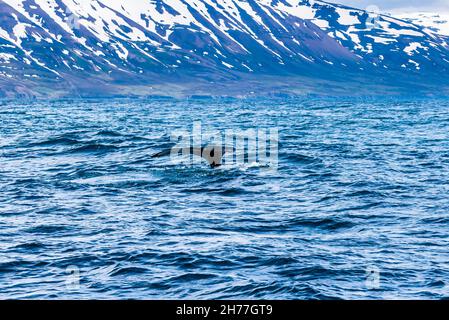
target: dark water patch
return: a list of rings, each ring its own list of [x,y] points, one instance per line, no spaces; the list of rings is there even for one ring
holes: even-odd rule
[[[355,197],[372,198],[383,198],[386,196],[382,193],[374,190],[364,189],[366,190],[361,190],[350,192],[347,193],[346,196],[351,197]]]
[[[146,180],[138,179],[134,179],[136,180],[121,181],[113,182],[99,182],[95,183],[96,186],[101,187],[113,188],[117,190],[118,193],[120,190],[134,188],[159,188],[163,186],[164,184],[157,180],[150,179]]]
[[[144,235],[147,237],[155,237],[162,236],[166,235],[166,233],[161,231],[156,230],[152,230],[148,232]]]
[[[25,111],[16,111],[6,110],[4,111],[0,111],[0,115],[6,114],[7,115],[27,115],[27,112]],[[2,105],[4,105],[3,103]]]
[[[14,251],[27,252],[31,252],[44,249],[47,246],[43,244],[44,243],[33,241],[35,242],[30,242],[17,245],[13,248]]]
[[[137,267],[116,267],[109,275],[112,277],[116,276],[120,276],[124,275],[126,276],[144,274],[148,272],[149,271],[145,268]]]
[[[427,225],[428,224],[439,224],[444,225],[449,224],[449,216],[444,216],[446,217],[428,217],[420,219],[420,223]]]
[[[192,273],[188,273],[179,276],[173,277],[167,280],[171,283],[185,282],[202,281],[213,279],[218,277],[218,275],[212,274]]]
[[[73,243],[74,247],[68,248],[63,252],[66,254],[63,258],[57,260],[53,260],[49,265],[53,267],[59,269],[60,272],[66,274],[67,268],[74,267],[78,268],[82,271],[82,268],[91,268],[108,265],[113,261],[118,260],[113,254],[110,254],[106,251],[101,253],[95,254],[84,252],[80,252],[76,247],[77,243]],[[110,257],[110,260],[107,258]]]
[[[31,227],[26,229],[25,232],[33,234],[58,234],[65,233],[74,229],[70,226],[60,225],[39,225],[37,226]]]
[[[299,218],[294,220],[286,221],[284,220],[278,223],[270,222],[265,222],[265,223],[254,221],[249,221],[241,220],[234,224],[227,223],[226,225],[213,227],[213,230],[220,231],[236,231],[254,233],[267,233],[290,232],[297,230],[304,229],[304,231],[310,231],[306,229],[311,229],[327,231],[333,231],[349,229],[355,227],[357,223],[345,220],[326,218]]]
[[[111,130],[102,130],[94,134],[97,136],[108,137],[121,137],[125,135],[119,132]]]
[[[356,223],[348,220],[344,220],[339,218],[299,218],[292,221],[287,224],[288,226],[296,228],[298,227],[315,228],[321,229],[323,230],[334,231],[342,229],[347,229],[352,228],[357,225]]]
[[[11,182],[8,184],[15,186],[19,186],[29,188],[44,186],[46,185],[46,181],[41,178],[18,178],[20,179],[15,179]]]
[[[313,157],[298,153],[293,152],[290,152],[286,153],[281,153],[281,156],[283,160],[287,162],[291,165],[304,164],[322,164],[321,160]]]
[[[63,154],[97,154],[102,155],[100,154],[105,154],[117,151],[119,147],[112,145],[100,144],[96,143],[94,144],[88,144],[73,148],[64,152]]]
[[[254,192],[250,192],[242,188],[228,188],[230,189],[220,190],[216,190],[212,191],[213,193],[218,194],[224,196],[228,196],[230,197],[242,195],[247,195],[252,193]]]
[[[258,265],[269,266],[280,267],[284,267],[290,265],[295,265],[299,263],[300,262],[296,259],[291,257],[271,257],[273,258],[265,259],[264,260],[259,262]]]
[[[315,279],[324,278],[330,278],[338,276],[346,277],[355,276],[354,270],[337,270],[319,265],[303,267],[300,267],[298,262],[295,267],[290,266],[283,270],[276,272],[278,275],[285,277],[311,277]]]
[[[15,260],[13,261],[5,262],[1,262],[0,265],[0,276],[3,273],[19,272],[37,269],[38,268],[43,268],[47,267],[50,263],[43,261],[39,261],[19,260]]]
[[[334,211],[339,213],[352,211],[354,212],[359,211],[363,211],[370,210],[374,208],[379,207],[384,205],[384,203],[380,202],[371,202],[373,203],[368,203],[364,205],[362,205],[347,207],[336,209]]]
[[[44,147],[59,146],[61,145],[66,146],[70,146],[75,145],[80,143],[80,141],[78,140],[73,139],[65,137],[54,137],[56,138],[51,138],[43,141],[30,143],[27,147]]]
[[[432,281],[428,283],[427,282],[427,286],[435,288],[443,288],[447,286],[447,283],[445,281],[441,280],[434,280],[436,281]]]
[[[168,200],[159,200],[155,202],[151,205],[157,206],[166,205],[164,204],[168,204],[172,201]]]

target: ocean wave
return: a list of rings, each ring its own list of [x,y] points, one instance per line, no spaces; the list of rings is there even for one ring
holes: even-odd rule
[[[254,99],[249,111],[241,109],[244,101],[204,101],[200,104],[172,101],[120,101],[70,103],[66,101],[29,103],[23,113],[10,113],[2,118],[0,129],[0,245],[4,253],[0,260],[0,298],[105,299],[188,298],[201,299],[360,299],[416,298],[441,299],[449,296],[446,260],[449,237],[448,161],[449,135],[445,121],[449,118],[449,105],[443,100],[438,107],[425,101],[395,104],[391,109],[383,102],[353,103],[287,99],[277,108],[274,101]],[[271,168],[255,163],[239,165],[232,164],[213,169],[206,163],[193,164],[174,163],[168,158],[152,159],[151,155],[171,147],[170,135],[173,130],[191,131],[192,122],[198,119],[204,121],[204,128],[245,130],[250,127],[277,127],[279,131],[279,166]],[[380,272],[380,288],[373,290],[367,287],[367,273],[371,267]],[[79,272],[80,286],[75,292],[66,287],[66,279]],[[424,111],[426,119],[418,117]]]

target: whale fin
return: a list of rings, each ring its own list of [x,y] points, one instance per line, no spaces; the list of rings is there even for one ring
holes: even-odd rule
[[[233,148],[231,148],[220,146],[216,146],[210,145],[212,146],[199,147],[195,147],[175,148],[164,150],[151,156],[151,158],[158,158],[171,155],[172,152],[182,152],[182,154],[187,155],[187,154],[199,156],[206,160],[211,167],[214,168],[221,166],[223,156],[227,153],[232,152]]]

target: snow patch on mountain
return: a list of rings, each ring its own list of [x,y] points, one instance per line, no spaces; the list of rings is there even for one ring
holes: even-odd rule
[[[409,21],[418,25],[426,27],[426,32],[428,32],[446,36],[449,36],[449,13],[440,13],[420,12],[415,13],[407,13],[394,15],[398,18]]]

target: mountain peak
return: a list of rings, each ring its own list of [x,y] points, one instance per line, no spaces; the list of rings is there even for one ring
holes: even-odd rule
[[[50,88],[58,88],[62,92],[76,92],[82,95],[87,91],[104,92],[137,86],[150,88],[154,84],[183,84],[190,78],[207,83],[262,76],[277,77],[281,83],[285,79],[303,78],[336,81],[350,77],[354,79],[369,74],[372,79],[419,77],[426,79],[440,78],[449,69],[449,52],[446,38],[425,26],[384,15],[375,15],[365,11],[319,1],[266,0],[78,0],[3,0],[0,4],[0,78],[4,83],[2,95],[9,95],[5,88],[19,88],[21,92],[30,89],[48,93]]]

